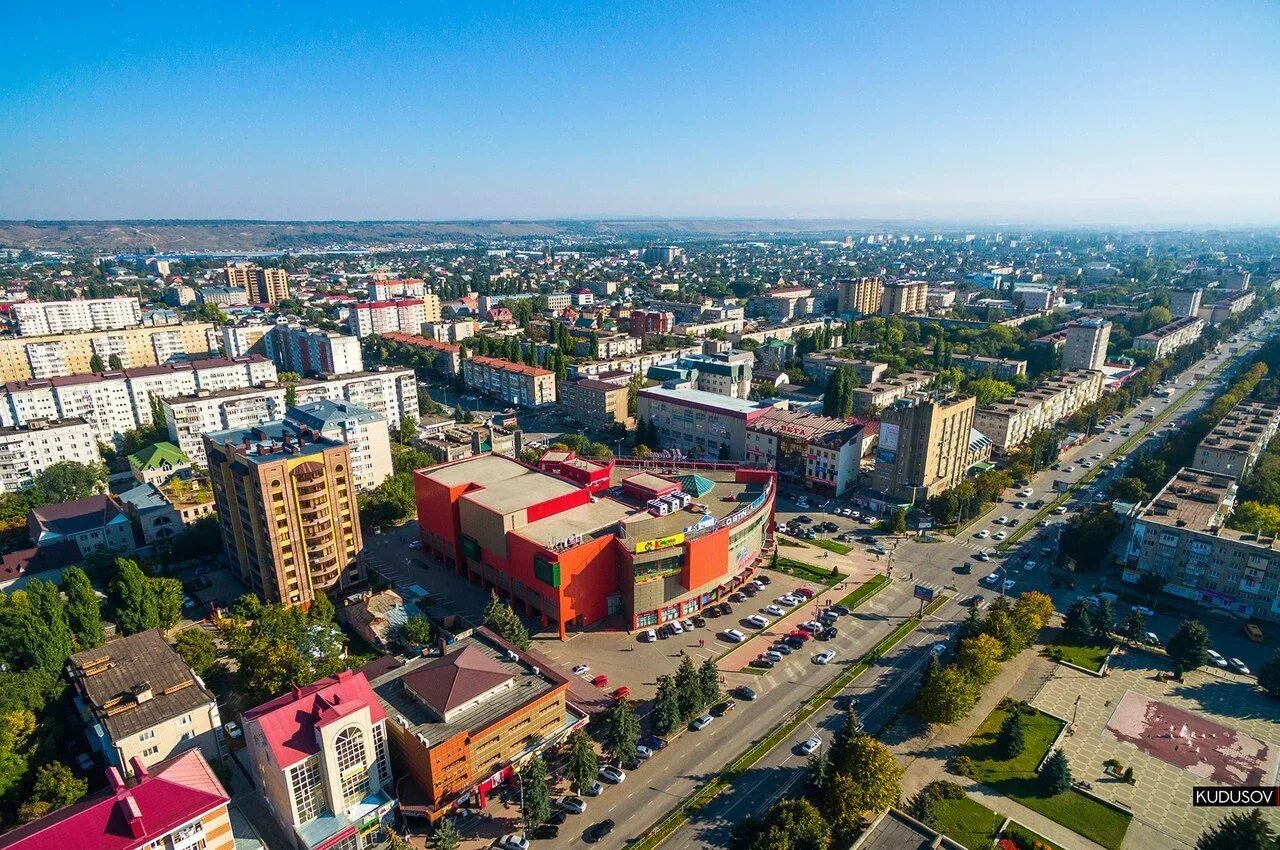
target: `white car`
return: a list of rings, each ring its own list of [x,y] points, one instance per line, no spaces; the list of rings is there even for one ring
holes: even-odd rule
[[[512,833],[502,836],[494,845],[503,850],[528,850],[530,845],[527,839],[521,833]]]
[[[1102,460],[1104,457],[1104,455],[1100,453],[1096,453],[1091,456],[1093,460]]]
[[[722,637],[726,640],[732,643],[742,643],[745,639],[745,634],[738,630],[730,628],[721,633]]]
[[[653,750],[642,744],[637,744],[636,751],[637,758],[644,760],[650,759],[654,754]]]
[[[589,665],[581,664],[573,667],[571,671],[574,675],[583,676],[590,672],[591,669]]]
[[[755,628],[761,629],[767,626],[769,622],[765,617],[757,614],[746,618],[745,622]]]
[[[562,810],[576,814],[583,814],[586,810],[586,802],[581,797],[575,796],[564,796],[558,801],[558,805]]]
[[[1110,443],[1113,442],[1113,437],[1109,436],[1106,436],[1102,438],[1102,442],[1106,443]]]
[[[598,777],[612,784],[618,784],[624,781],[626,777],[625,772],[618,768],[612,765],[601,765],[598,770]]]
[[[1214,650],[1211,649],[1207,651],[1207,658],[1213,665],[1222,669],[1226,669],[1228,665],[1224,656]]]
[[[821,665],[829,664],[835,657],[835,651],[828,649],[820,653],[814,657],[814,663]]]
[[[1075,467],[1073,465],[1069,465],[1065,467],[1061,470],[1065,473],[1070,473],[1075,471]]]
[[[228,721],[223,724],[223,728],[227,736],[232,739],[238,739],[242,737],[242,732],[241,728],[236,721]]]
[[[999,573],[993,572],[985,577],[982,581],[982,583],[992,586],[998,585],[1000,578]]]
[[[983,529],[975,533],[974,537],[978,539],[987,539],[990,535],[990,531],[987,529]]]
[[[778,597],[775,601],[777,604],[785,607],[793,607],[798,604],[798,600],[788,594],[784,594],[783,596]]]
[[[1003,582],[1002,588],[1004,592],[1007,593],[1011,591],[1015,587],[1016,583],[1013,579],[1008,579]]]
[[[421,541],[417,539],[409,541],[408,548],[416,550],[421,548]]]
[[[784,613],[784,609],[775,604],[771,604],[764,609],[764,612],[772,616],[782,616]]]
[[[1018,493],[1017,495],[1023,498],[1029,498],[1034,495],[1034,491],[1030,488],[1026,488]]]
[[[641,634],[639,639],[643,642],[653,642],[657,640],[656,630],[650,629],[646,629]]]
[[[1037,565],[1037,562],[1033,560],[1027,560],[1023,565],[1022,569],[1025,571],[1031,571],[1035,569]]]
[[[1053,510],[1053,513],[1060,516],[1066,514],[1068,511],[1067,507],[1063,506],[1059,506]]]
[[[994,540],[1001,541],[1005,540],[1008,536],[1007,532],[1002,530],[996,533],[993,537]]]
[[[1005,516],[1001,516],[994,521],[996,525],[1005,525],[1009,522],[1009,517]]]
[[[816,735],[802,742],[799,747],[801,752],[805,755],[810,755],[820,747],[822,742]]]
[[[706,728],[714,719],[712,715],[708,714],[705,714],[692,721],[691,728],[695,731],[700,731]]]
[[[669,630],[674,634],[681,634],[684,632],[684,628],[679,621],[673,621],[668,624]]]
[[[1236,672],[1246,676],[1251,675],[1251,671],[1242,660],[1233,657],[1229,661],[1230,667]]]

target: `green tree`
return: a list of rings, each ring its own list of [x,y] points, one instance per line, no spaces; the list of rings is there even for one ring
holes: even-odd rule
[[[977,405],[985,405],[1011,397],[1016,393],[1016,388],[1011,384],[988,377],[983,377],[970,381],[965,389],[977,397]]]
[[[1061,540],[1061,551],[1076,562],[1079,569],[1092,570],[1101,566],[1122,526],[1121,520],[1108,508],[1099,508],[1073,517],[1064,528]]]
[[[301,685],[338,672],[346,665],[343,659],[344,647],[340,631],[336,626],[312,623],[304,612],[297,607],[263,603],[250,593],[237,601],[230,614],[233,622],[229,632],[230,655],[236,663],[241,691],[251,700],[265,701],[293,685]]]
[[[416,417],[408,416],[403,416],[400,421],[398,431],[399,441],[406,445],[410,445],[418,430],[419,421]]]
[[[101,644],[104,638],[100,603],[87,575],[78,566],[67,567],[62,576],[61,589],[66,598],[66,612],[69,625],[74,635],[78,647],[82,649],[93,648]]]
[[[523,805],[523,818],[526,829],[531,829],[547,821],[551,816],[551,807],[549,781],[549,774],[545,761],[540,753],[535,753],[519,773]]]
[[[104,363],[100,355],[93,353],[90,358],[89,365],[90,372],[98,373],[105,372]]]
[[[1166,652],[1174,664],[1175,675],[1180,678],[1183,673],[1199,668],[1206,663],[1210,640],[1208,629],[1199,621],[1188,619],[1182,622],[1166,644]]]
[[[698,668],[698,677],[701,699],[704,706],[716,703],[720,698],[721,694],[719,684],[719,671],[713,659],[707,657]]]
[[[335,607],[325,592],[318,592],[313,595],[311,604],[307,610],[308,619],[314,623],[333,623],[336,615]]]
[[[28,771],[30,756],[30,742],[36,728],[36,718],[31,710],[24,708],[17,708],[6,711],[0,718],[0,797],[7,797],[23,783]]]
[[[889,532],[893,534],[902,534],[906,532],[907,528],[906,518],[907,512],[905,508],[899,508],[893,513],[889,527]]]
[[[576,791],[581,792],[594,782],[599,768],[599,761],[592,741],[584,730],[578,728],[569,737],[565,773]]]
[[[834,734],[828,752],[832,765],[838,765],[841,761],[843,754],[853,739],[861,734],[861,725],[856,706],[850,700],[842,713],[841,723]]]
[[[952,724],[966,717],[976,704],[977,687],[973,680],[962,670],[952,664],[942,668],[919,692],[916,703],[917,712],[921,719],[929,723]]]
[[[523,650],[529,649],[531,642],[528,632],[522,621],[509,604],[499,598],[495,590],[491,594],[491,600],[484,613],[484,625],[490,629],[510,643]]]
[[[1275,850],[1279,845],[1274,832],[1258,808],[1246,813],[1238,812],[1227,815],[1224,819],[1201,835],[1195,844],[1195,850]]]
[[[182,614],[184,593],[181,581],[174,578],[167,578],[151,577],[147,581],[148,591],[152,596],[158,627],[165,629],[170,629],[180,621]]]
[[[66,661],[73,649],[73,640],[65,603],[57,586],[47,581],[37,579],[30,582],[25,589],[26,600],[31,612],[36,630],[32,637],[38,650],[36,667],[51,671],[59,669]]]
[[[1002,758],[1011,759],[1021,754],[1025,748],[1026,725],[1023,712],[1015,710],[1008,714],[1002,723],[997,738],[997,746]]]
[[[680,700],[675,680],[669,675],[658,676],[656,683],[657,686],[652,714],[652,724],[659,734],[668,734],[674,730],[681,720],[681,711]]]
[[[1109,642],[1110,638],[1109,634],[1115,623],[1115,613],[1114,606],[1109,598],[1102,598],[1097,605],[1092,618],[1093,633],[1092,638],[1095,642],[1102,643]]]
[[[1263,664],[1258,673],[1258,682],[1260,687],[1270,696],[1274,698],[1280,698],[1280,649],[1272,658]]]
[[[680,661],[675,678],[677,692],[679,699],[681,719],[687,722],[699,714],[706,704],[703,700],[703,693],[697,670],[691,657],[682,652]]]
[[[1081,598],[1075,601],[1064,617],[1064,628],[1068,639],[1075,643],[1086,644],[1091,640],[1095,630],[1092,613],[1092,607],[1088,600]]]
[[[1146,628],[1146,619],[1143,613],[1135,608],[1127,615],[1120,628],[1121,632],[1131,640],[1140,641],[1144,639]]]
[[[1006,596],[995,598],[990,606],[984,624],[984,632],[995,638],[1005,648],[1001,659],[1007,661],[1014,657],[1029,645],[1034,635],[1034,623],[1017,615],[1013,605]]]
[[[18,816],[21,821],[26,822],[39,818],[50,812],[76,802],[86,795],[88,788],[87,783],[75,775],[66,765],[59,761],[53,761],[41,765],[36,772],[33,786],[29,798],[20,806]]]
[[[35,476],[30,494],[43,503],[59,503],[77,500],[101,492],[105,489],[106,473],[105,465],[99,464],[86,464],[73,461],[62,461],[51,465]]]
[[[853,780],[853,786],[840,789],[839,794],[847,798],[844,802],[859,814],[881,810],[895,803],[901,793],[900,782],[902,771],[889,748],[884,744],[867,735],[857,733],[842,749],[837,759],[833,759],[834,772],[839,776],[846,776]]]
[[[122,370],[124,367],[122,360],[119,355],[114,353],[109,355],[108,362],[109,369],[114,370]]]
[[[1232,528],[1267,536],[1273,536],[1280,532],[1280,505],[1268,505],[1253,501],[1249,501],[1238,504],[1228,520],[1227,525]]]
[[[957,665],[979,685],[984,684],[992,680],[998,672],[1004,648],[994,637],[986,634],[980,634],[974,637],[960,640],[957,656]]]
[[[1128,502],[1144,502],[1149,500],[1151,496],[1141,479],[1133,477],[1125,477],[1116,481],[1112,488],[1112,495],[1117,499]]]
[[[436,827],[432,839],[433,850],[458,850],[461,843],[461,835],[451,821],[446,818]]]
[[[415,615],[408,618],[399,631],[402,641],[413,647],[424,646],[433,642],[433,628],[431,622],[425,616]]]
[[[622,699],[609,709],[605,718],[603,749],[613,763],[620,766],[633,763],[637,757],[637,745],[640,732],[640,723],[629,700]]]
[[[822,815],[809,801],[802,799],[785,799],[773,805],[762,817],[756,832],[747,845],[748,850],[827,850],[831,845],[832,831]]]
[[[217,660],[217,650],[211,635],[202,628],[195,627],[182,630],[173,641],[173,647],[191,667],[197,675],[204,676]]]
[[[1065,792],[1070,788],[1072,779],[1069,762],[1063,750],[1059,747],[1047,762],[1041,772],[1041,781],[1047,793],[1051,795]]]

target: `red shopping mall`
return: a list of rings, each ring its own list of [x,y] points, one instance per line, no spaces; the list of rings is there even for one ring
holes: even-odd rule
[[[774,471],[726,464],[630,460],[590,461],[562,451],[548,451],[535,468],[502,455],[486,454],[414,472],[420,537],[424,553],[488,588],[493,588],[548,626],[557,623],[562,639],[570,628],[583,628],[615,615],[634,630],[689,616],[729,594],[752,574],[771,537],[776,485]]]

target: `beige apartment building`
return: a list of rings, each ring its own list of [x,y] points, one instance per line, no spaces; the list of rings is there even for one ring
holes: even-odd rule
[[[855,389],[853,393],[853,409],[855,413],[869,413],[886,407],[909,394],[920,391],[936,378],[937,373],[925,370],[912,370],[893,377],[880,380]]]
[[[250,589],[265,601],[308,607],[317,594],[347,590],[365,581],[364,566],[357,556],[363,545],[350,451],[347,445],[312,432],[294,432],[283,422],[272,422],[252,427],[205,434],[203,440],[226,556]]]
[[[608,431],[617,426],[628,428],[634,424],[634,419],[628,415],[628,405],[629,385],[609,383],[587,378],[576,381],[567,381],[559,387],[561,409],[567,417],[591,429],[598,431]]]
[[[146,768],[198,747],[209,762],[220,761],[225,754],[219,710],[214,696],[158,630],[146,630],[70,656],[67,668],[74,693],[74,702],[84,725],[90,746],[110,766],[132,776],[135,757]]]
[[[249,303],[276,303],[289,298],[288,276],[284,269],[272,268],[262,268],[252,263],[240,262],[227,264],[225,270],[228,286],[245,290]]]
[[[919,503],[961,482],[971,465],[989,456],[991,445],[973,429],[976,399],[971,396],[937,400],[924,394],[915,394],[899,400],[883,412],[872,482],[873,489],[896,501]]]
[[[1105,365],[1107,350],[1112,327],[1111,322],[1100,318],[1086,318],[1067,326],[1061,366],[1064,371],[1080,369],[1099,370]]]
[[[835,285],[838,293],[838,310],[843,313],[852,312],[867,315],[874,315],[880,311],[885,289],[883,278],[876,276],[837,280]]]
[[[1199,443],[1191,465],[1194,469],[1232,477],[1238,481],[1243,480],[1275,435],[1280,422],[1280,405],[1246,400],[1237,404]]]
[[[895,281],[884,284],[880,312],[884,317],[925,313],[927,308],[928,284],[923,281]]]
[[[975,428],[990,440],[997,451],[1006,452],[1028,440],[1036,431],[1050,427],[1085,406],[1100,398],[1103,390],[1103,372],[1082,369],[1064,373],[1056,378],[1047,380],[1007,401],[979,407],[975,415]]]
[[[1201,336],[1206,323],[1195,315],[1173,320],[1174,321],[1134,339],[1133,346],[1136,350],[1151,352],[1153,360],[1159,360],[1195,342]]]
[[[500,399],[509,404],[524,407],[539,407],[556,403],[556,387],[555,372],[537,367],[486,356],[473,356],[462,361],[462,374],[464,382],[469,388]]]
[[[212,323],[186,323],[171,326],[126,328],[118,330],[39,336],[28,336],[0,339],[0,378],[5,382],[91,373],[91,360],[96,354],[105,366],[113,355],[119,356],[124,369],[152,366],[211,356],[218,349]]]
[[[1144,574],[1154,574],[1164,579],[1163,591],[1201,605],[1267,621],[1280,622],[1280,551],[1277,538],[1229,528],[1224,524],[1236,505],[1237,481],[1231,476],[1185,468],[1176,473],[1134,520],[1124,559],[1123,581],[1136,584]]]

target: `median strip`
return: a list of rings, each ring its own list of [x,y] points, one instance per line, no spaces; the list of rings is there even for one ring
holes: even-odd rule
[[[627,846],[634,850],[653,850],[723,790],[725,786],[741,775],[821,709],[828,702],[866,671],[876,661],[900,642],[924,621],[912,618],[905,621],[863,655],[857,663],[835,677],[830,683],[802,702],[794,713],[735,759],[705,785],[676,806]],[[925,608],[925,615],[933,613],[950,599],[944,595],[937,598]],[[864,601],[886,585],[881,585],[865,596]]]

